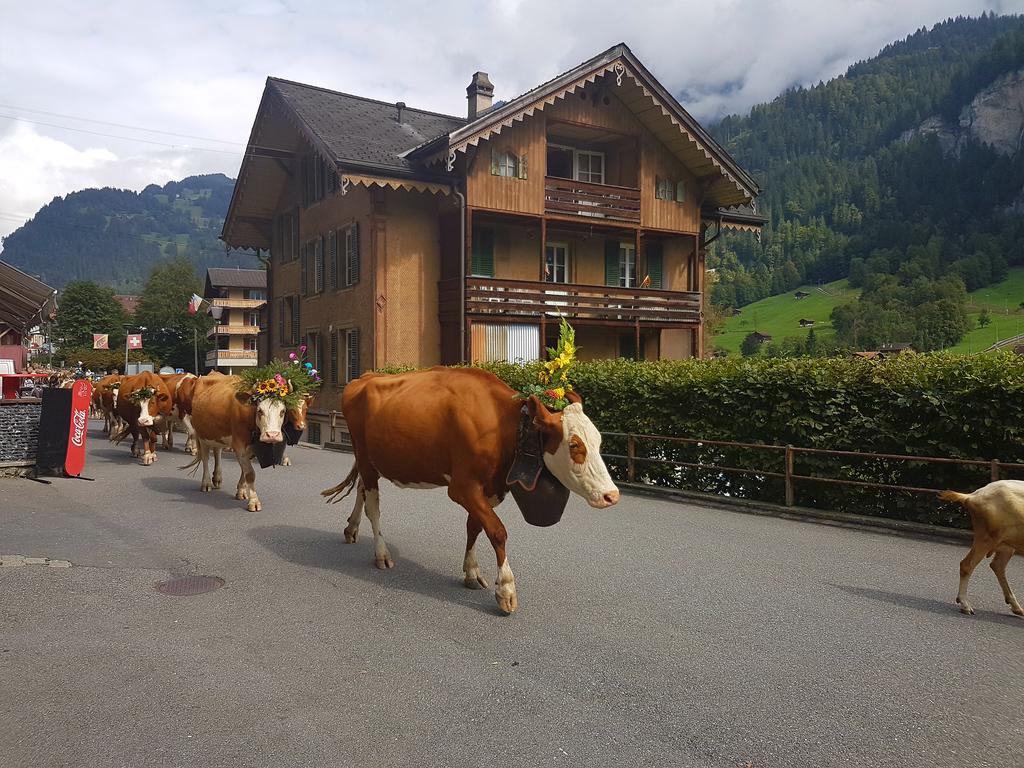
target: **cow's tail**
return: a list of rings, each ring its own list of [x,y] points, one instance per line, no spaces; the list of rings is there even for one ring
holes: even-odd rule
[[[962,505],[966,500],[970,498],[970,494],[964,494],[950,490],[946,490],[938,494],[938,498],[944,501],[957,503]]]
[[[326,503],[338,503],[348,496],[356,486],[358,479],[358,466],[354,464],[352,469],[343,481],[337,485],[321,491],[321,495],[325,497]]]
[[[201,458],[198,451],[188,464],[179,467],[180,470],[188,471],[189,477],[194,477],[198,472],[199,466],[201,463]]]

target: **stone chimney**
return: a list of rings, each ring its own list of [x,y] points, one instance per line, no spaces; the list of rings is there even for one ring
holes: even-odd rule
[[[468,110],[468,120],[474,120],[482,113],[491,107],[494,90],[487,73],[478,71],[473,75],[471,83],[467,88]]]

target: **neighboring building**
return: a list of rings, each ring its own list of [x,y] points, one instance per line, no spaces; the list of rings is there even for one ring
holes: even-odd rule
[[[801,328],[806,328],[813,327],[816,322],[812,319],[801,318],[798,322]]]
[[[133,317],[138,306],[139,298],[137,295],[116,295],[115,298],[121,305],[126,314],[130,317]]]
[[[266,304],[267,272],[261,269],[208,268],[206,278],[204,296],[221,315],[216,324],[206,335],[215,341],[214,348],[207,353],[205,366],[230,374],[235,373],[239,368],[257,366],[259,359],[259,335],[261,331],[261,312]]]
[[[811,295],[807,292],[801,291],[797,291],[794,293],[794,297],[799,300],[799,299],[803,299]]]
[[[537,359],[556,337],[560,314],[574,323],[581,357],[683,358],[704,355],[701,330],[706,245],[726,227],[759,232],[764,220],[753,211],[758,186],[646,69],[622,43],[517,98],[492,105],[493,88],[486,73],[476,72],[468,89],[468,116],[454,117],[273,78],[267,80],[221,237],[229,246],[271,251],[268,315],[271,354],[278,357],[305,340],[310,360],[324,373],[324,390],[312,412],[315,418],[336,407],[340,388],[360,372],[389,365],[428,365],[472,360]]]

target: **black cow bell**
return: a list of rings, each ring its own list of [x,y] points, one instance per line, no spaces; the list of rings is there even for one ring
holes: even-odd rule
[[[527,409],[523,407],[517,433],[516,455],[507,476],[506,482],[526,521],[534,526],[547,527],[559,522],[567,504],[570,491],[548,470],[543,461],[543,448],[540,434],[533,425]]]
[[[297,428],[287,419],[286,419],[282,429],[286,441],[288,445],[294,445],[298,443],[303,431],[303,430]]]
[[[252,449],[254,454],[258,461],[261,468],[265,468],[277,465],[281,463],[283,459],[286,445],[284,441],[273,443],[262,442],[259,438],[259,432],[254,432],[252,440]]]

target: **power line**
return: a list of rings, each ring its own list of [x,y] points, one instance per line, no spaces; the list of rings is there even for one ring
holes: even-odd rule
[[[145,132],[171,136],[232,145],[237,146],[238,142],[160,130],[88,118],[13,105],[0,104],[0,108],[41,114],[75,120]]]
[[[64,130],[127,141],[139,142],[151,145],[166,147],[179,150],[183,149],[216,153],[242,157],[247,154],[243,151],[234,151],[162,142],[136,137],[131,137],[118,135],[41,121],[33,120],[18,116],[0,114],[0,119],[5,119]]]

